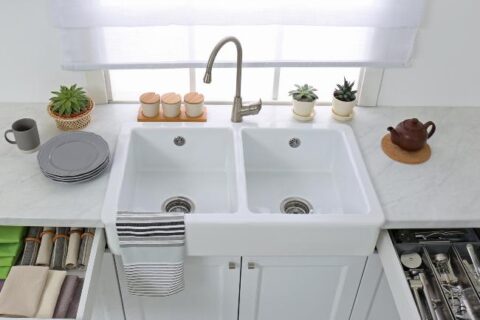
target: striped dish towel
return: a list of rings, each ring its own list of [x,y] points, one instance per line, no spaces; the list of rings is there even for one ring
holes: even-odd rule
[[[117,216],[116,227],[129,292],[133,295],[159,297],[163,297],[175,294],[184,289],[184,266],[185,244],[185,226],[183,213],[146,213],[118,212]]]

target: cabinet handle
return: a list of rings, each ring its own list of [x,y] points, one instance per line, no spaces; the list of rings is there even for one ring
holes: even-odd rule
[[[229,262],[229,265],[228,266],[230,270],[236,269],[236,265],[235,262]]]
[[[255,263],[253,262],[248,262],[248,269],[251,269],[249,270],[254,269],[255,269]]]

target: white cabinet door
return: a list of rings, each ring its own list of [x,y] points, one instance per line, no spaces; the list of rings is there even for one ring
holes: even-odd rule
[[[373,253],[368,259],[362,278],[352,314],[350,320],[399,320],[400,317],[396,308],[390,288],[386,279],[378,253]]]
[[[126,320],[237,320],[240,277],[240,257],[187,257],[185,263],[185,291],[168,297],[155,298],[134,296],[129,294],[126,286],[124,273],[120,257],[115,255],[124,306]]]
[[[99,279],[100,285],[97,289],[94,307],[93,309],[92,320],[124,320],[124,316],[122,303],[120,294],[120,290],[113,255],[108,251],[104,253],[102,268]]]
[[[366,257],[325,257],[244,257],[242,265],[242,278],[240,299],[239,320],[348,320],[350,316],[357,291],[365,264]]]

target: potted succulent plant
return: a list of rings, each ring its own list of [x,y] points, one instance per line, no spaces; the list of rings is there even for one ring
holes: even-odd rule
[[[355,82],[348,82],[345,77],[343,85],[337,83],[337,87],[333,94],[333,103],[332,101],[333,112],[337,115],[343,117],[348,117],[352,115],[353,109],[356,103],[356,90],[352,90],[353,86]]]
[[[94,107],[94,103],[92,99],[87,96],[83,88],[79,87],[75,84],[69,87],[65,86],[61,86],[59,91],[52,91],[53,96],[50,98],[50,102],[47,109],[50,115],[56,122],[58,128],[62,130],[77,130],[85,127],[90,123],[91,117],[91,113]]]
[[[316,89],[312,86],[305,84],[302,86],[295,84],[296,89],[289,91],[289,95],[293,97],[293,112],[297,115],[303,117],[311,117],[313,114],[314,104],[318,97],[315,93]]]

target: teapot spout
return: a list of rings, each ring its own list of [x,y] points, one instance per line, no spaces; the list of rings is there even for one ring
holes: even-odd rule
[[[394,129],[396,128],[394,128],[390,126],[390,127],[387,128],[387,129],[390,133],[392,137],[393,138],[397,138],[399,135],[397,131]]]

